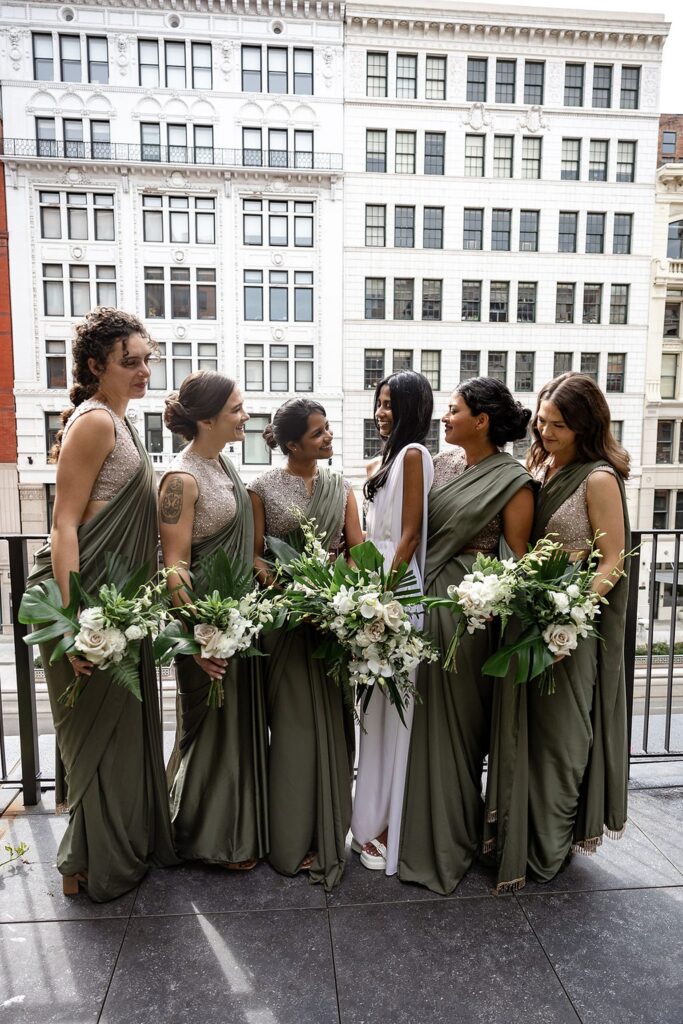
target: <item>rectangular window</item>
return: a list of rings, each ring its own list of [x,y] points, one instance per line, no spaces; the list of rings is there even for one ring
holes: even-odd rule
[[[423,350],[421,354],[421,361],[420,372],[425,376],[434,392],[441,390],[441,352],[438,350]]]
[[[560,211],[559,222],[558,251],[575,253],[577,249],[578,212]]]
[[[85,159],[85,149],[83,131],[83,123],[81,119],[63,119],[64,141],[64,156],[80,159]]]
[[[244,166],[261,166],[263,158],[262,153],[262,136],[261,129],[253,128],[242,128],[242,161]]]
[[[463,321],[481,321],[481,305],[482,285],[482,281],[469,281],[463,280],[462,285],[462,294],[461,317]]]
[[[656,464],[671,464],[673,461],[673,445],[675,424],[675,420],[658,420],[657,427],[656,460]]]
[[[366,132],[366,171],[373,172],[386,172],[387,134],[386,130],[380,130],[368,129]]]
[[[607,181],[608,154],[608,141],[591,139],[589,150],[589,181]]]
[[[518,287],[517,312],[517,321],[523,323],[536,323],[537,282],[519,282]]]
[[[164,271],[163,267],[144,267],[145,316],[148,318],[158,318],[163,319],[165,316]]]
[[[66,342],[62,340],[47,339],[45,343],[46,349],[46,365],[47,389],[65,389],[67,386],[67,375]]]
[[[599,362],[600,358],[599,353],[582,352],[580,360],[580,372],[598,383],[599,373]]]
[[[189,199],[185,196],[171,196],[169,199],[169,241],[179,244],[187,244],[189,241]]]
[[[492,213],[491,248],[494,251],[509,251],[511,240],[511,210],[506,210],[494,209]]]
[[[586,253],[604,253],[604,248],[605,220],[606,215],[604,213],[588,212],[586,223]]]
[[[542,142],[542,138],[527,137],[523,137],[522,144],[522,178],[527,179],[541,179],[541,164]]]
[[[677,131],[664,131],[662,135],[661,152],[663,157],[675,156],[676,152],[677,138]]]
[[[468,134],[465,137],[465,176],[471,176],[484,177],[485,148],[485,136]]]
[[[483,247],[483,223],[484,209],[464,208],[463,231],[463,250],[481,250]]]
[[[294,133],[294,164],[295,168],[313,168],[314,164],[313,154],[314,150],[313,141],[313,132],[296,130]]]
[[[150,366],[151,374],[149,384],[150,390],[167,390],[166,346],[166,342],[157,342],[157,354],[153,354],[150,360]]]
[[[440,421],[438,420],[431,420],[426,437],[425,436],[424,444],[430,454],[435,457],[439,450],[440,426]]]
[[[41,238],[48,239],[58,239],[62,238],[61,219],[60,196],[59,192],[44,192],[39,192],[40,216]]]
[[[507,377],[507,352],[503,351],[489,351],[488,358],[488,362],[487,375],[492,378],[498,380],[506,385]]]
[[[62,82],[81,82],[81,45],[79,36],[65,35],[59,35],[61,75]]]
[[[385,319],[385,294],[386,282],[384,278],[365,278],[365,319]]]
[[[168,152],[168,159],[172,162],[177,162],[186,163],[188,158],[187,139],[187,126],[183,124],[169,124],[167,128]]]
[[[415,244],[415,208],[412,206],[395,206],[394,243],[394,247],[406,247],[413,248]]]
[[[625,389],[625,369],[626,355],[623,353],[608,353],[607,360],[606,392],[619,393],[623,393]]]
[[[554,352],[553,372],[553,376],[556,377],[564,373],[572,371],[573,367],[573,352]]]
[[[314,206],[313,202],[294,202],[294,243],[295,247],[313,247]]]
[[[602,284],[591,284],[585,283],[583,291],[583,324],[597,324],[601,323]]]
[[[381,443],[374,418],[363,420],[363,459],[370,459],[374,458],[381,452]]]
[[[293,93],[301,95],[313,95],[313,50],[295,48],[293,52]]]
[[[612,420],[610,425],[612,434],[615,440],[620,444],[622,443],[623,439],[623,420]]]
[[[192,71],[192,87],[195,89],[208,90],[212,90],[212,51],[210,43],[198,43],[192,42],[191,47]]]
[[[416,98],[417,66],[417,56],[409,54],[397,54],[396,63],[396,98]]]
[[[425,132],[425,148],[424,173],[434,175],[443,175],[445,172],[445,133],[431,132]]]
[[[164,238],[163,233],[163,197],[160,195],[143,195],[142,199],[143,215],[143,238],[145,242],[163,242]]]
[[[681,320],[681,309],[683,308],[680,303],[674,302],[665,303],[664,327],[663,336],[666,337],[679,338]]]
[[[480,372],[480,352],[473,350],[461,350],[460,355],[460,382],[479,376]]]
[[[509,318],[509,282],[492,281],[490,287],[489,321],[493,323],[499,323],[508,322]]]
[[[181,89],[185,89],[186,85],[186,49],[185,42],[165,41],[165,82],[167,88]]]
[[[514,390],[518,392],[532,392],[534,389],[534,376],[535,352],[517,352],[515,360],[515,383]]]
[[[196,268],[196,314],[198,320],[213,320],[217,319],[216,306],[216,268]]]
[[[578,107],[583,106],[584,74],[584,65],[580,64],[566,63],[565,68],[564,101],[564,105]]]
[[[270,371],[270,390],[274,392],[285,392],[289,390],[289,349],[288,345],[270,345],[269,349]]]
[[[55,443],[58,432],[62,429],[61,414],[53,412],[46,412],[44,415],[45,430],[46,454],[49,454]]]
[[[268,222],[269,226],[269,244],[272,246],[288,246],[288,206],[287,202],[275,201],[270,201]]]
[[[365,246],[385,247],[386,243],[386,206],[382,205],[373,205],[367,204],[365,208]]]
[[[401,173],[414,174],[416,169],[416,133],[412,131],[396,131],[395,173]]]
[[[288,271],[269,271],[269,320],[272,322],[282,322],[289,320],[288,285]]]
[[[414,279],[408,279],[396,278],[394,282],[394,320],[412,320],[414,317]]]
[[[669,510],[669,498],[670,492],[666,490],[655,490],[654,494],[653,515],[652,529],[666,529],[668,526]]]
[[[108,84],[109,78],[108,55],[108,46],[106,37],[95,37],[87,36],[87,43],[88,69],[88,82],[94,83]]]
[[[260,46],[242,46],[242,91],[258,93],[262,92],[262,52]]]
[[[393,351],[392,372],[398,372],[404,370],[413,370],[413,351],[409,349],[394,349]]]
[[[614,218],[613,247],[613,253],[618,254],[631,254],[632,230],[633,215],[626,213],[615,213]]]
[[[261,344],[245,344],[245,391],[264,391],[264,346]]]
[[[33,68],[34,80],[41,81],[54,81],[53,43],[51,34],[43,33],[33,33],[32,37],[33,53]]]
[[[494,157],[493,176],[497,178],[505,178],[512,177],[513,171],[513,137],[509,136],[494,136]]]
[[[193,129],[194,145],[194,162],[198,164],[212,164],[214,159],[213,127],[209,126],[195,125]]]
[[[540,211],[534,210],[520,210],[520,228],[519,245],[520,251],[538,251],[539,227]]]
[[[297,393],[302,392],[312,392],[314,388],[314,350],[312,345],[295,345],[294,354],[295,359],[294,366],[294,388]]]
[[[141,157],[143,161],[161,161],[161,142],[160,125],[153,123],[141,123],[140,127],[141,135]]]
[[[516,72],[516,60],[498,59],[496,62],[496,75],[495,102],[513,104],[515,100]]]
[[[245,321],[263,321],[263,272],[259,270],[245,270],[243,279],[244,281],[244,317]]]
[[[439,279],[424,279],[422,286],[422,319],[439,321],[442,317],[442,281]]]
[[[626,324],[628,321],[629,284],[612,284],[610,290],[610,324],[617,325]]]
[[[288,167],[288,133],[286,129],[271,129],[268,130],[268,164],[272,167]]]
[[[427,56],[426,63],[425,99],[429,100],[446,100],[446,76],[447,58],[444,56]]]
[[[636,146],[636,142],[620,140],[617,147],[617,171],[616,178],[617,182],[633,182],[635,178]]]
[[[313,273],[309,271],[295,271],[294,276],[294,318],[295,322],[313,322]]]
[[[81,317],[88,313],[92,305],[90,295],[89,266],[71,264],[69,268],[69,280],[71,317]]]
[[[161,454],[163,451],[163,431],[162,414],[158,413],[145,413],[145,446],[150,454]]]
[[[364,353],[364,383],[363,385],[365,390],[374,390],[379,382],[385,377],[384,362],[384,349],[366,349]]]
[[[580,159],[581,139],[562,138],[561,167],[561,180],[579,180],[580,176]]]
[[[487,70],[487,58],[468,58],[467,67],[467,91],[466,96],[467,102],[486,102]]]
[[[179,388],[186,376],[192,372],[192,344],[185,342],[172,343],[172,364],[173,388]]]
[[[267,49],[268,93],[286,94],[288,91],[288,52],[286,48],[282,47],[269,47]]]
[[[170,272],[171,290],[171,319],[191,319],[191,299],[190,268],[179,268],[171,267]]]
[[[245,439],[242,454],[242,462],[246,465],[271,465],[271,452],[264,440],[262,435],[270,421],[270,417],[266,415],[259,415],[251,414],[250,418],[245,424]],[[263,390],[262,387],[256,390]]]
[[[660,393],[662,400],[677,398],[677,390],[678,366],[679,358],[677,353],[663,353],[661,362]]]
[[[423,230],[423,248],[443,249],[444,220],[444,209],[441,207],[424,207]]]
[[[91,155],[95,159],[110,159],[112,154],[110,127],[110,121],[100,121],[90,120]]]
[[[640,66],[622,66],[621,77],[621,82],[620,105],[621,109],[639,109],[640,74]]]
[[[214,343],[199,343],[198,348],[198,370],[204,370],[217,371],[217,345]]]
[[[159,87],[160,83],[159,66],[159,45],[157,40],[147,40],[141,39],[138,43],[139,85],[142,87],[152,88]]]
[[[116,280],[116,270],[114,266],[104,265],[97,265],[95,269],[96,285],[96,304],[102,306],[113,307],[117,307]]]
[[[525,71],[524,100],[525,104],[538,105],[543,105],[544,99],[544,73],[545,63],[541,61],[525,61]]]
[[[575,293],[576,287],[574,283],[558,283],[556,295],[556,308],[555,323],[574,323]]]
[[[367,52],[367,95],[373,97],[387,97],[388,70],[388,54],[380,52]]]
[[[612,77],[612,66],[595,64],[593,71],[593,82],[592,105],[595,108],[611,108]]]

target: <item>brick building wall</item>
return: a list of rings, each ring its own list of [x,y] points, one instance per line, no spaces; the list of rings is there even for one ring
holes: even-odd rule
[[[661,114],[659,124],[658,157],[658,166],[668,163],[683,162],[683,114]]]

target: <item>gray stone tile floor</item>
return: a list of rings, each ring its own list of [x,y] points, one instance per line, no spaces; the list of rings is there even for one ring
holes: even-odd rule
[[[492,875],[478,864],[449,899],[364,869],[350,852],[343,884],[329,896],[302,876],[284,879],[264,864],[244,875],[196,865],[149,873],[137,890],[107,905],[94,905],[84,896],[64,898],[54,860],[66,820],[54,814],[54,797],[49,791],[37,808],[25,808],[10,790],[3,791],[8,808],[0,819],[0,844],[26,842],[30,848],[21,862],[0,869],[0,1023],[39,1024],[451,1024],[683,1024],[683,762],[639,766],[633,771],[627,832],[621,842],[606,841],[595,857],[575,856],[568,868],[549,885],[529,885],[517,894],[494,897]]]

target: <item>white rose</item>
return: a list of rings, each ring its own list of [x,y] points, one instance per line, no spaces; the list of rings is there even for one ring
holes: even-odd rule
[[[74,646],[86,659],[96,665],[102,665],[110,661],[117,662],[121,660],[126,649],[126,641],[122,632],[114,627],[102,629],[81,629],[75,639]]]
[[[369,623],[364,627],[363,633],[367,636],[371,643],[375,643],[380,640],[381,640],[385,632],[385,626],[383,620],[376,620]]]
[[[575,626],[571,624],[550,624],[543,632],[543,638],[549,649],[554,655],[567,655],[577,647],[577,630]]]
[[[223,657],[218,651],[223,636],[217,627],[207,623],[200,623],[195,625],[194,630],[194,638],[200,645],[202,657]]]
[[[81,628],[88,630],[102,630],[107,626],[102,607],[94,606],[94,607],[83,609],[78,616],[78,621]]]
[[[383,613],[384,621],[389,628],[395,632],[401,628],[401,624],[404,618],[404,613],[401,605],[397,600],[392,600],[383,606]]]
[[[580,588],[575,584],[570,584],[566,589],[566,593],[569,598],[574,600],[580,596]]]
[[[570,604],[569,598],[566,593],[549,591],[548,596],[557,610],[562,613],[568,612]]]
[[[139,625],[133,624],[125,630],[125,636],[127,640],[132,641],[140,640],[147,634]]]
[[[583,606],[577,605],[571,608],[570,612],[570,616],[574,623],[580,626],[584,624],[587,618],[586,611]]]

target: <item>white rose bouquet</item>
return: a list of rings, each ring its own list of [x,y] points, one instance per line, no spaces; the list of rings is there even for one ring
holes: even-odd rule
[[[143,638],[156,636],[164,622],[169,602],[164,571],[149,581],[147,567],[142,567],[132,572],[121,557],[107,553],[105,557],[105,582],[94,594],[84,590],[79,572],[70,573],[70,602],[63,608],[61,592],[55,580],[51,579],[27,589],[23,596],[18,615],[20,622],[40,627],[23,638],[28,645],[59,639],[49,660],[52,665],[65,655],[76,654],[90,662],[96,669],[109,670],[114,681],[130,691],[138,700],[142,700],[138,669]],[[78,675],[59,697],[61,703],[73,708],[87,682],[88,676]]]
[[[511,613],[510,604],[516,581],[515,561],[511,560],[502,560],[479,553],[470,572],[465,575],[461,584],[447,587],[448,598],[425,598],[423,604],[427,607],[446,607],[459,618],[444,660],[444,669],[457,672],[456,657],[459,644],[465,633],[473,634],[477,630],[485,629],[491,619],[500,618],[503,629]]]
[[[598,570],[599,554],[596,534],[586,558],[579,562],[571,562],[569,555],[551,536],[540,539],[535,547],[514,564],[511,591],[508,605],[507,618],[514,614],[524,627],[517,641],[504,645],[484,663],[483,670],[486,674],[501,677],[507,675],[512,659],[516,659],[515,682],[522,683],[539,677],[540,692],[553,693],[555,689],[553,666],[557,658],[571,655],[582,638],[599,635],[595,624],[602,604],[608,604],[607,599],[596,594],[591,587]]]
[[[354,698],[362,699],[364,709],[376,685],[396,708],[403,724],[405,706],[415,692],[409,676],[421,661],[436,661],[437,653],[428,637],[416,628],[409,614],[422,604],[423,596],[416,588],[416,581],[405,565],[389,574],[385,570],[382,555],[370,541],[350,549],[351,565],[340,555],[333,564],[320,541],[315,521],[301,517],[301,527],[305,540],[303,553],[280,540],[268,537],[268,546],[277,559],[276,570],[277,578],[288,581],[279,602],[287,611],[291,626],[307,621],[321,633],[321,644],[313,655],[328,662],[332,676],[356,707]]]
[[[190,602],[173,608],[174,617],[155,641],[155,655],[162,664],[170,662],[176,655],[199,655],[205,658],[229,659],[235,656],[261,656],[262,652],[255,647],[255,641],[262,631],[274,628],[284,622],[284,612],[277,607],[269,592],[257,590],[251,568],[234,566],[223,549],[219,549],[201,562],[194,580],[195,590],[190,592]],[[222,708],[224,700],[223,681],[212,678],[206,703],[210,708]]]

